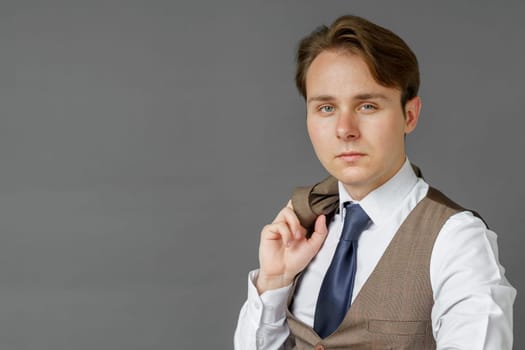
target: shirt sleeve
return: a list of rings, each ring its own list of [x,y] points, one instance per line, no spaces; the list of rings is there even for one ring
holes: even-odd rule
[[[254,282],[258,275],[258,269],[250,272],[248,279],[248,297],[241,309],[234,337],[234,350],[286,350],[286,344],[289,334],[289,330],[286,321],[286,305],[291,286],[284,287],[279,289],[267,291],[260,295],[258,293]]]
[[[431,282],[435,301],[432,311],[432,324],[438,350],[453,349],[508,350],[512,349],[513,305],[517,291],[509,284],[504,275],[505,270],[498,261],[497,235],[487,228],[483,221],[468,212],[461,212],[453,216],[445,223],[436,240],[431,258],[430,269]]]

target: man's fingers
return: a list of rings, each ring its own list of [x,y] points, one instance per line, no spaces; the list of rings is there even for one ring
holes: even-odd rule
[[[325,215],[322,215],[318,216],[315,222],[314,232],[319,233],[323,235],[327,235],[328,233],[328,229],[326,223],[326,217]]]
[[[306,234],[306,230],[301,225],[297,216],[293,210],[287,206],[281,210],[275,219],[274,223],[280,222],[284,222],[288,225],[290,229],[293,234],[293,238],[298,239],[302,238]]]
[[[326,224],[326,217],[325,215],[322,215],[318,216],[315,222],[314,231],[310,239],[311,242],[317,250],[319,249],[327,236],[328,232],[328,230]]]
[[[277,222],[264,226],[262,233],[262,239],[274,240],[281,239],[286,246],[290,246],[293,239],[293,235],[288,225],[284,222]]]

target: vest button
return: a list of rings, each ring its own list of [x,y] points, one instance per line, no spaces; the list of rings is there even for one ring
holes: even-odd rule
[[[319,344],[315,346],[314,350],[324,350],[324,346],[320,344]]]

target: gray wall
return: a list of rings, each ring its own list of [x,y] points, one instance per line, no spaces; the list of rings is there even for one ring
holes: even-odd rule
[[[0,349],[230,349],[237,314],[245,297],[247,272],[256,266],[259,229],[274,217],[294,186],[311,183],[324,175],[313,154],[306,135],[304,107],[293,86],[293,56],[298,40],[313,28],[346,13],[359,14],[394,30],[408,41],[421,62],[423,110],[418,130],[409,137],[409,158],[422,167],[427,179],[465,206],[477,209],[499,235],[500,255],[510,281],[521,291],[525,286],[523,249],[524,141],[524,3],[519,1],[442,2],[427,6],[420,1],[244,1],[234,2],[126,1],[1,1],[0,12]],[[525,348],[523,301],[518,297],[515,309],[515,349]]]

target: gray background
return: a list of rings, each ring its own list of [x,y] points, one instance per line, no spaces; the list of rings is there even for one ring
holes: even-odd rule
[[[455,1],[426,4],[421,1],[243,1],[235,2],[125,1],[0,1],[0,349],[230,349],[237,315],[245,296],[247,271],[257,266],[258,233],[286,201],[293,186],[312,183],[324,175],[307,140],[303,102],[293,86],[294,50],[299,39],[317,26],[347,12],[362,15],[397,32],[412,46],[421,63],[423,110],[418,130],[408,138],[410,159],[422,168],[428,180],[465,206],[477,209],[499,235],[500,257],[510,281],[520,292],[524,287],[523,261],[524,139],[524,2]],[[515,349],[525,348],[524,305],[519,296],[515,306]]]

